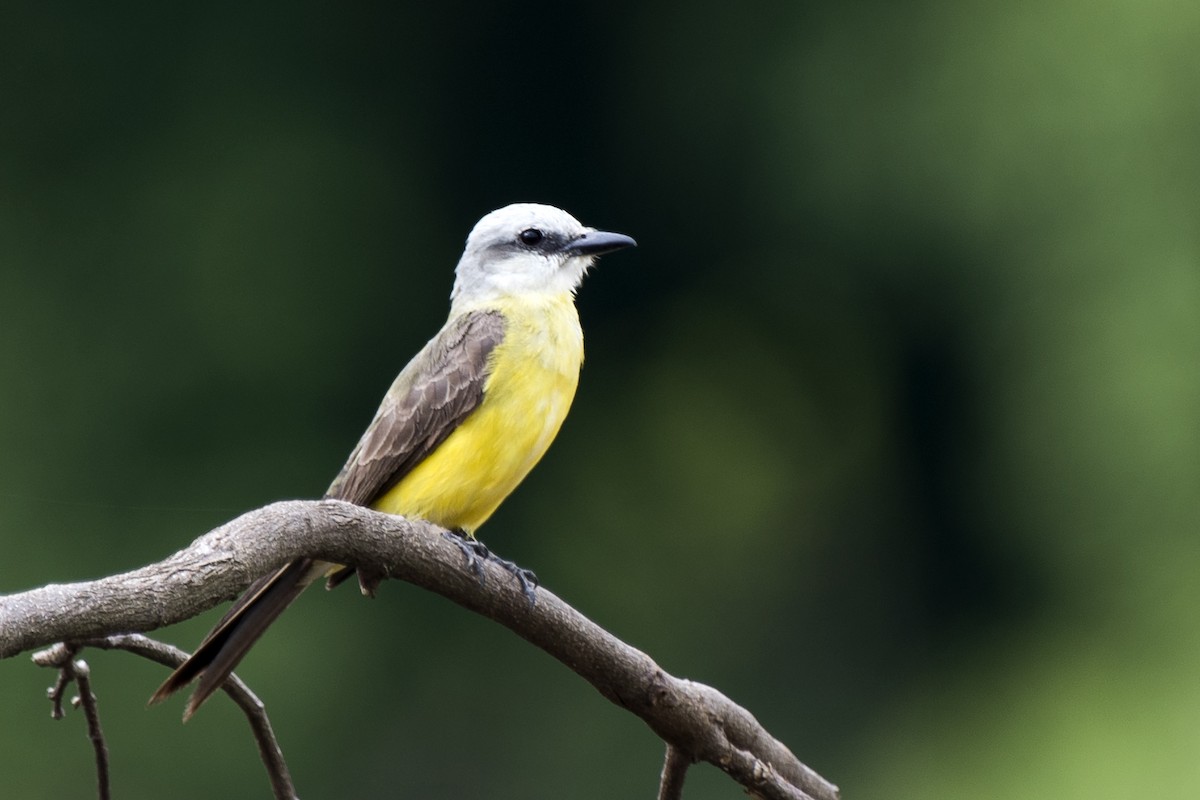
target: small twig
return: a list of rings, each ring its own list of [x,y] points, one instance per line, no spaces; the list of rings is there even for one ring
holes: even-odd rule
[[[82,707],[88,727],[88,738],[92,742],[96,763],[98,797],[102,800],[111,800],[109,756],[100,721],[96,697],[91,688],[90,677],[90,668],[84,660],[74,658],[80,648],[76,646],[60,645],[34,654],[34,661],[41,666],[55,667],[59,670],[55,685],[48,690],[48,697],[52,703],[52,718],[58,720],[64,717],[63,698],[69,685],[74,681],[80,693],[70,701],[73,707]]]
[[[239,677],[231,675],[221,687],[245,714],[269,778],[275,800],[296,800],[297,796],[290,773],[262,702]],[[34,662],[49,667],[63,653],[74,653],[85,647],[109,650],[116,649],[126,651],[171,668],[177,668],[189,655],[182,650],[139,634],[123,634],[99,638],[80,640],[69,645],[61,643],[33,654]]]
[[[683,787],[687,771],[693,761],[686,756],[682,750],[672,744],[668,744],[661,776],[658,800],[682,800]]]
[[[47,695],[52,704],[51,718],[55,720],[61,720],[66,716],[63,707],[63,699],[67,690],[73,681],[70,671],[63,668],[58,664],[46,664],[43,666],[59,667],[55,684],[47,690]],[[70,652],[69,658],[74,655]]]
[[[79,689],[79,697],[72,702],[82,706],[88,726],[88,734],[95,752],[98,788],[99,800],[109,800],[111,794],[108,752],[100,723],[96,695],[91,691],[90,676],[90,669],[86,662],[81,659],[72,662],[75,681]]]

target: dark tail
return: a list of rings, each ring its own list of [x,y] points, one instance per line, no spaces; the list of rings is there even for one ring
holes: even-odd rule
[[[188,702],[183,717],[185,722],[209,696],[219,689],[244,656],[270,625],[328,565],[309,559],[298,559],[255,581],[207,636],[188,660],[175,670],[150,698],[150,704],[160,702],[199,677],[198,685]]]

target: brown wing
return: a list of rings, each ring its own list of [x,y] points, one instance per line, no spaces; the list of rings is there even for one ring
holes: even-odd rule
[[[491,310],[470,312],[452,321],[405,367],[385,396],[375,417],[326,493],[327,498],[338,499],[361,505],[369,505],[390,489],[440,444],[482,401],[486,381],[490,373],[489,355],[504,338],[506,324],[501,312]]]

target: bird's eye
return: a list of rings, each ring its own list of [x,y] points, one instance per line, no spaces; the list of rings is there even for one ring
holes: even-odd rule
[[[519,232],[518,237],[522,244],[532,247],[537,245],[544,239],[544,235],[542,231],[536,228],[529,228]]]

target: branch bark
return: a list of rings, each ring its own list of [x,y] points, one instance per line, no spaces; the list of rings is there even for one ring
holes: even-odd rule
[[[300,555],[364,567],[368,574],[401,579],[435,592],[503,625],[568,666],[610,700],[638,716],[685,760],[712,762],[751,793],[762,798],[837,800],[839,790],[797,759],[744,709],[710,687],[669,675],[647,655],[617,639],[544,588],[537,589],[537,601],[532,608],[512,575],[491,561],[481,564],[486,579],[482,583],[464,566],[460,549],[434,524],[391,516],[339,501],[283,501],[249,512],[215,529],[167,559],[124,574],[74,584],[54,584],[0,598],[0,659],[58,642],[100,638],[115,633],[153,630],[194,616],[236,595],[253,579]]]

